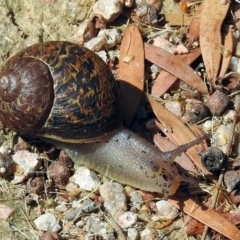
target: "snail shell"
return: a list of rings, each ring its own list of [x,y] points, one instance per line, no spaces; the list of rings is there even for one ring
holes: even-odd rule
[[[110,134],[120,127],[122,120],[119,102],[117,84],[112,74],[104,62],[95,54],[89,50],[74,43],[59,41],[50,41],[48,42],[40,43],[30,46],[8,60],[0,74],[0,120],[4,126],[22,134],[34,133],[41,136],[59,141],[68,142],[88,142],[97,141]]]

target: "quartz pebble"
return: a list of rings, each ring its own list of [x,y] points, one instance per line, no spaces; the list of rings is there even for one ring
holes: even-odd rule
[[[178,214],[178,209],[168,202],[164,200],[161,200],[157,202],[156,201],[157,213],[159,216],[165,218],[163,219],[168,219],[173,220]]]
[[[128,228],[127,230],[127,234],[128,240],[136,240],[140,237],[139,236],[138,232],[136,228]]]
[[[112,182],[108,182],[110,183],[105,183],[99,187],[100,194],[103,199],[104,199],[104,206],[108,212],[110,212],[113,217],[116,217],[119,213],[123,212],[127,209],[126,198],[125,194],[124,194],[122,185],[118,184],[120,183]]]
[[[212,131],[214,126],[214,122],[212,120],[208,120],[206,121],[205,121],[203,125],[203,129],[208,132]]]
[[[18,167],[16,173],[15,171],[14,179],[11,181],[15,184],[23,182],[26,179],[31,175],[35,172],[34,171],[38,170],[41,164],[41,160],[39,159],[39,155],[36,153],[32,153],[26,150],[19,150],[14,154],[12,158],[14,162],[18,164]]]
[[[168,101],[165,103],[165,107],[171,112],[175,115],[179,117],[182,115],[182,108],[180,103],[176,101]]]
[[[71,177],[70,177],[69,181],[74,183],[80,186],[81,189],[89,191],[92,191],[98,187],[100,183],[100,181],[97,175],[94,171],[92,171],[85,167],[77,167],[75,172],[73,176]]]
[[[132,212],[128,211],[129,212],[124,212],[119,215],[117,221],[118,225],[122,228],[128,228],[135,224],[137,220],[137,214],[136,214]]]
[[[167,51],[173,54],[175,53],[175,49],[176,49],[175,45],[170,42],[169,41],[166,36],[159,36],[155,38],[154,37],[153,44],[154,46],[162,48]]]
[[[5,221],[12,215],[14,211],[9,207],[3,204],[0,204],[0,219],[1,219]]]
[[[224,116],[223,118],[225,122],[232,122],[233,121],[236,114],[236,111],[234,110],[229,110]]]
[[[222,125],[218,127],[218,128],[214,134],[212,138],[214,139],[214,143],[213,141],[212,146],[216,147],[222,150],[225,154],[227,153],[228,143],[230,141],[232,134],[231,126],[229,125]]]
[[[93,38],[90,40],[84,43],[84,46],[89,49],[95,52],[97,52],[103,49],[106,44],[106,42],[107,42],[105,37],[103,36],[99,36],[101,37],[97,37]]]
[[[161,70],[162,69],[158,66],[154,64],[153,63],[150,67],[152,73],[159,73]]]
[[[56,206],[55,210],[59,212],[66,212],[67,211],[67,207],[66,204],[58,204],[60,205]]]
[[[175,53],[180,55],[183,54],[189,53],[189,51],[184,45],[180,44],[178,45],[177,46],[175,50]]]
[[[147,228],[143,230],[140,235],[141,238],[139,239],[144,240],[154,240],[158,239],[158,234],[156,230],[152,228]]]
[[[46,213],[42,215],[34,220],[34,224],[35,224],[38,230],[45,231],[49,231],[56,232],[60,230],[61,228],[61,226],[59,224],[59,220],[51,213]]]
[[[120,44],[122,38],[121,35],[120,31],[116,29],[103,29],[99,31],[98,36],[98,37],[102,37],[106,39],[106,45],[107,49],[113,48],[114,47],[119,44]]]
[[[95,53],[100,57],[101,57],[101,59],[105,62],[107,62],[108,59],[106,51],[103,50]]]
[[[133,207],[139,210],[141,209],[141,205],[142,207],[144,200],[143,202],[143,198],[142,195],[140,191],[134,191],[129,194],[130,195],[130,199],[132,203]]]
[[[107,222],[103,222],[102,220],[95,216],[89,216],[87,219],[86,225],[84,226],[84,230],[87,231],[90,236],[92,236],[94,233],[95,237],[96,235],[100,235],[101,237],[101,239],[111,240],[115,240],[116,239],[114,235],[114,230],[112,226],[108,223]],[[86,238],[84,239],[88,239],[90,238]]]
[[[114,20],[121,14],[123,5],[122,1],[118,0],[110,0],[112,1],[106,0],[99,0],[94,4],[92,9],[93,9],[94,14],[102,15],[106,22],[111,22]]]
[[[239,72],[240,72],[240,61],[238,57],[232,56],[230,60],[229,67],[232,71]]]
[[[227,188],[227,191],[230,192],[231,192],[239,185],[240,181],[240,171],[238,170],[229,170],[231,171],[227,171],[224,175],[224,182]]]

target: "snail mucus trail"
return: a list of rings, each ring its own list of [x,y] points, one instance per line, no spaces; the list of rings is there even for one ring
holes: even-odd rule
[[[91,51],[73,43],[62,41],[51,41],[33,45],[23,50],[8,60],[0,74],[0,120],[4,126],[16,132],[21,135],[32,134],[39,136],[46,141],[53,143],[58,149],[64,149],[76,164],[84,165],[116,181],[144,190],[162,193],[166,195],[171,195],[175,193],[184,177],[179,174],[173,163],[175,157],[201,141],[203,137],[169,152],[162,152],[150,143],[128,130],[122,127],[122,116],[119,101],[117,84],[111,72],[101,58]]]

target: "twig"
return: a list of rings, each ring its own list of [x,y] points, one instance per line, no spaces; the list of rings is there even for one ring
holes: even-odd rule
[[[231,136],[232,136],[228,143],[227,150],[226,149],[226,154],[228,157],[231,153],[233,140],[234,140],[234,134],[236,125],[238,121],[238,118],[240,110],[240,97],[238,94],[235,98],[235,108],[236,110],[233,122],[231,129]],[[217,183],[215,192],[213,196],[213,200],[211,206],[212,209],[214,209],[217,201],[218,196],[222,183],[225,171],[226,171],[226,166],[221,169],[221,174],[220,172],[219,178]],[[202,235],[201,240],[205,240],[209,227],[207,226],[205,226],[204,231]]]

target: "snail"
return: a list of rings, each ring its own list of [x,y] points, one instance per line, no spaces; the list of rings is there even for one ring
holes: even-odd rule
[[[184,177],[179,174],[173,162],[175,157],[201,141],[204,137],[198,139],[169,152],[162,152],[150,143],[122,126],[122,114],[119,99],[117,84],[111,72],[101,58],[91,51],[74,43],[63,41],[50,41],[33,45],[23,50],[8,60],[0,74],[0,120],[5,128],[9,128],[21,135],[33,134],[48,142],[53,143],[58,149],[64,149],[76,164],[84,165],[103,174],[116,181],[144,190],[171,195],[175,193]]]

